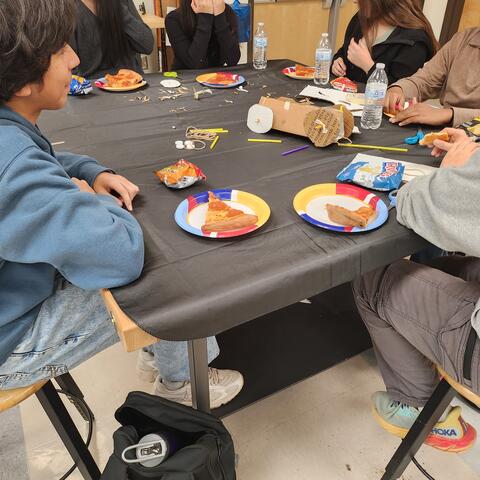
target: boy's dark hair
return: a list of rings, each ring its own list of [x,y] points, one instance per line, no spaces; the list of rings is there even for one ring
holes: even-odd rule
[[[0,0],[0,103],[10,100],[14,93],[30,83],[40,82],[50,65],[51,56],[61,50],[70,39],[73,33],[75,25],[76,7],[73,0]]]

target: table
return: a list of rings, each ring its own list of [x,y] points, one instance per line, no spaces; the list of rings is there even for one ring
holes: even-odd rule
[[[161,74],[148,76],[149,88],[141,92],[118,94],[95,91],[95,95],[83,98],[71,98],[63,112],[45,113],[39,125],[53,142],[65,141],[59,148],[93,156],[139,185],[142,194],[136,199],[134,213],[144,230],[146,250],[145,267],[141,278],[132,284],[112,291],[119,308],[142,329],[157,339],[188,340],[191,363],[192,389],[197,407],[208,410],[208,388],[205,338],[352,280],[356,276],[420,250],[428,243],[397,223],[393,213],[382,229],[363,235],[341,235],[314,228],[296,215],[292,205],[293,197],[298,191],[311,184],[335,181],[335,176],[358,152],[333,146],[321,150],[313,147],[294,155],[283,157],[279,153],[309,142],[305,138],[289,136],[280,132],[270,132],[267,137],[282,139],[283,144],[251,144],[246,139],[255,136],[246,126],[247,109],[265,94],[294,96],[303,89],[305,83],[282,76],[281,69],[296,62],[270,61],[267,71],[255,71],[246,65],[230,69],[246,76],[248,93],[221,89],[197,101],[190,95],[173,100],[159,101]],[[190,194],[221,187],[241,189],[260,196],[270,204],[272,214],[268,223],[250,236],[235,240],[217,240],[195,237],[181,230],[174,222],[173,214],[180,201]],[[209,179],[183,191],[172,190],[159,183],[153,172],[183,157],[193,161],[203,169]],[[175,149],[174,140],[184,139],[184,131],[190,125],[204,128],[221,126],[231,132],[222,136],[215,149],[195,152]],[[415,133],[415,128],[400,128],[385,122],[378,131],[367,131],[356,137],[355,142],[390,146],[401,145],[402,139]],[[409,154],[398,154],[406,161],[433,163],[428,151],[419,147],[411,147]],[[187,88],[202,88],[194,82],[195,72],[180,72],[180,79]]]

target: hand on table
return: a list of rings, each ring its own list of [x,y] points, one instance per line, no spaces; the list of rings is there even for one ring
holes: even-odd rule
[[[201,13],[212,14],[214,13],[214,9],[213,2],[212,0],[192,0],[191,5],[192,10],[197,14]]]
[[[96,193],[85,180],[81,180],[75,177],[70,178],[74,184],[83,192],[95,194]]]
[[[101,172],[96,178],[93,187],[94,192],[99,194],[110,195],[114,192],[118,194],[120,198],[114,197],[120,206],[125,205],[128,210],[132,212],[132,201],[139,192],[139,188],[134,184],[122,176],[108,172]]]
[[[402,126],[413,124],[422,124],[426,125],[439,126],[447,124],[451,122],[453,118],[453,110],[450,108],[437,108],[425,103],[418,103],[415,98],[408,108],[400,111],[394,117],[390,119],[390,122]]]
[[[346,76],[347,68],[343,59],[344,58],[338,57],[333,63],[332,68],[332,72],[335,76],[339,77],[343,77]]]
[[[464,130],[460,129],[451,128],[447,128],[438,133],[447,133],[449,136],[449,141],[435,140],[432,145],[428,145],[429,148],[433,148],[431,154],[435,157],[440,157],[444,153],[450,151],[454,144],[460,143],[468,140],[473,141],[473,138],[468,136]]]
[[[348,60],[355,65],[360,68],[367,74],[375,64],[372,58],[366,42],[364,38],[363,38],[357,43],[354,38],[352,38],[348,50]]]
[[[444,158],[441,164],[441,168],[456,167],[460,167],[466,164],[472,155],[479,149],[480,145],[474,142],[470,138],[465,140],[450,144],[450,148]]]
[[[389,114],[396,115],[399,111],[403,111],[406,98],[402,88],[398,87],[399,86],[395,86],[388,89],[386,94],[384,106],[384,111]]]
[[[217,16],[221,14],[225,11],[225,1],[223,0],[213,0],[213,12],[215,16]]]

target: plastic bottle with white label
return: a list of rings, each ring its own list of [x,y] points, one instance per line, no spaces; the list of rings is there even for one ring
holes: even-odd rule
[[[365,104],[361,120],[361,126],[365,129],[377,129],[381,126],[383,112],[384,102],[388,86],[388,79],[385,70],[385,65],[381,63],[377,63],[376,68],[368,80],[365,92]]]
[[[328,85],[330,78],[330,69],[332,57],[332,52],[329,41],[328,34],[323,32],[316,51],[315,58],[315,64],[314,83],[318,85]]]
[[[264,30],[264,22],[258,22],[257,27],[253,41],[253,67],[258,70],[266,69],[267,65],[267,53],[268,39],[266,34]]]

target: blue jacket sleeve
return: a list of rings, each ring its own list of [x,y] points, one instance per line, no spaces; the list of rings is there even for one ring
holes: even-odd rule
[[[92,186],[97,176],[101,173],[106,171],[111,172],[113,171],[101,165],[94,159],[90,157],[66,152],[56,152],[55,154],[58,161],[62,166],[70,177],[75,177],[79,179],[85,180]]]
[[[51,156],[35,147],[29,147],[16,157],[0,179],[0,257],[8,261],[26,263],[47,263],[53,266],[70,282],[83,289],[111,288],[127,284],[138,278],[143,268],[144,252],[143,236],[140,226],[131,214],[119,207],[113,198],[80,191],[57,161]]]

